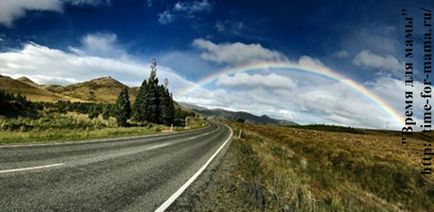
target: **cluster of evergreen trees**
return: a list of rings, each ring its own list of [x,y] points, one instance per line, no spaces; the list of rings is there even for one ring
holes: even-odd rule
[[[83,114],[87,114],[91,119],[96,118],[101,114],[104,119],[108,119],[111,116],[115,115],[113,108],[113,104],[96,103],[84,102],[59,101],[54,103],[52,102],[44,102],[32,103],[41,105],[41,108],[45,108],[46,109],[50,112],[56,112],[60,113],[75,112]]]
[[[15,95],[7,92],[3,90],[0,90],[0,115],[11,116],[23,115],[24,116],[34,116],[37,110],[41,109],[41,106],[37,104],[31,102],[26,99],[26,97],[20,94]]]
[[[134,104],[134,111],[132,112],[129,99],[128,90],[126,87],[119,94],[116,104],[116,118],[119,126],[125,126],[132,113],[137,122],[146,123],[153,123],[169,125],[173,124],[175,119],[175,112],[174,102],[171,94],[168,89],[168,83],[167,78],[162,86],[159,82],[156,71],[156,62],[154,59],[151,64],[151,72],[149,78],[144,80],[139,89],[139,91]]]

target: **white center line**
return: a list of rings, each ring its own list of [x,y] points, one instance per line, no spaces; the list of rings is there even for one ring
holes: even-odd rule
[[[170,145],[170,143],[164,143],[166,144],[162,144],[149,147],[147,150],[150,150],[159,148]]]
[[[0,174],[5,173],[17,172],[24,171],[39,169],[49,168],[58,166],[62,166],[66,164],[62,163],[59,163],[57,164],[52,164],[40,166],[30,167],[20,168],[16,169],[0,170]]]

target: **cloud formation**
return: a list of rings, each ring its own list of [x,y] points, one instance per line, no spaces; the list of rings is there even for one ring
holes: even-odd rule
[[[402,66],[398,60],[398,59],[391,55],[382,56],[371,52],[368,50],[364,50],[357,54],[353,60],[353,63],[357,66],[374,70],[375,71],[387,72],[390,73],[395,76],[400,76],[400,72],[403,66]]]
[[[38,1],[16,0],[2,0],[0,3],[0,23],[8,27],[11,27],[13,22],[17,19],[23,17],[28,10],[48,11],[61,12],[62,10],[62,2],[58,0],[42,0]]]
[[[184,12],[188,14],[192,14],[198,12],[200,12],[208,10],[208,12],[211,8],[211,4],[207,1],[209,0],[205,0],[201,1],[185,2],[177,2],[174,6],[173,10],[176,11],[180,12]]]
[[[159,23],[160,23],[164,25],[164,24],[168,24],[174,21],[175,15],[173,15],[170,11],[166,10],[167,11],[163,11],[163,12],[158,14],[158,19]]]
[[[107,5],[111,4],[111,0],[63,0],[63,1],[71,4],[72,5],[79,5],[77,6],[84,5],[90,5],[95,6],[102,5],[106,4]]]
[[[194,18],[197,13],[203,12],[207,11],[207,12],[211,11],[212,6],[210,2],[207,1],[209,0],[201,0],[203,1],[183,2],[179,2],[175,3],[172,7],[158,14],[158,20],[160,24],[168,24],[173,22],[177,17],[181,17],[185,18],[190,19]]]
[[[290,78],[286,76],[281,75],[274,73],[263,75],[259,74],[237,73],[235,75],[231,76],[226,75],[222,75],[216,82],[217,86],[228,87],[245,87],[249,88],[262,87],[280,89],[290,89],[295,87],[296,83]]]
[[[211,41],[199,38],[193,41],[193,46],[204,51],[201,53],[201,57],[206,60],[215,62],[220,63],[225,63],[233,65],[238,64],[242,64],[249,63],[257,61],[271,61],[286,60],[286,57],[282,53],[265,48],[260,44],[246,44],[238,42],[234,43],[228,43],[216,44]]]
[[[62,12],[63,10],[63,4],[66,3],[77,6],[89,5],[93,6],[97,6],[97,5],[110,3],[110,0],[63,0],[65,1],[59,0],[0,0],[0,25],[3,25],[7,27],[11,27],[14,21],[25,16],[26,12],[33,10],[37,11],[41,11]]]
[[[126,59],[130,58],[130,57],[124,48],[117,43],[117,35],[113,33],[103,33],[97,32],[99,33],[91,33],[84,36],[80,39],[81,43],[81,47],[69,47],[69,49],[75,53],[80,55],[95,56],[106,58],[113,58]]]

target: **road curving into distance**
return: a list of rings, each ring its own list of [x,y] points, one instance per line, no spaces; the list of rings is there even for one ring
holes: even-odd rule
[[[213,122],[211,126],[203,129],[137,138],[116,139],[112,141],[71,143],[44,145],[0,146],[0,205],[1,211],[152,211],[157,210],[162,211],[170,205],[176,198],[200,173],[229,141],[233,131],[226,126]]]

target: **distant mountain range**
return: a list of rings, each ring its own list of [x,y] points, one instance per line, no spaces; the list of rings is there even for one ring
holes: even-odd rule
[[[250,113],[244,112],[237,112],[229,111],[221,109],[209,109],[191,104],[187,103],[178,102],[182,107],[202,115],[206,117],[219,117],[227,119],[236,121],[237,120],[243,120],[247,122],[259,124],[264,124],[287,125],[298,125],[298,123],[286,120],[274,119],[268,116],[264,115],[260,116],[254,115]]]
[[[114,103],[120,91],[125,85],[111,77],[103,77],[80,83],[65,86],[59,85],[40,85],[28,78],[24,77],[14,79],[10,77],[0,75],[0,88],[8,92],[16,94],[19,93],[26,96],[30,101],[40,101],[55,102],[60,100],[76,102],[78,101],[85,102]],[[129,88],[130,100],[134,101],[138,91],[138,87]]]

